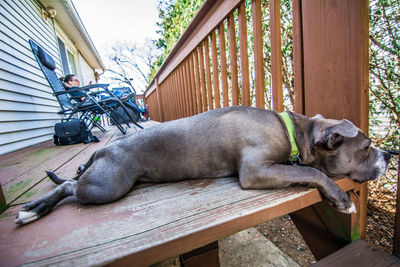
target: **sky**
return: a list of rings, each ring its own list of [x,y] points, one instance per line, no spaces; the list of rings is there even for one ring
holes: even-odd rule
[[[146,39],[154,40],[158,39],[156,22],[158,21],[158,15],[157,6],[158,0],[72,0],[75,7],[89,35],[107,68],[107,59],[106,54],[112,45],[119,41],[129,41],[139,46],[144,43]]]
[[[156,23],[158,19],[157,4],[158,0],[72,0],[73,3],[76,8],[81,19],[89,35],[97,48],[108,46],[118,40],[131,40],[137,43],[143,42],[146,38],[157,39],[156,29]]]

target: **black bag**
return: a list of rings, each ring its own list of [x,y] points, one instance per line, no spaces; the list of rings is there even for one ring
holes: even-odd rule
[[[96,136],[93,136],[90,130],[88,130],[84,122],[78,119],[74,119],[66,122],[62,122],[55,124],[54,145],[70,145],[80,143],[82,142],[86,144],[92,142],[100,142]]]

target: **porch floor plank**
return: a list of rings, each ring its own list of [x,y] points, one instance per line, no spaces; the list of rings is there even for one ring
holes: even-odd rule
[[[4,165],[3,161],[0,161],[2,166],[0,169],[0,177],[2,177],[2,185],[4,193],[6,199],[6,203],[11,203],[19,196],[39,181],[37,177],[43,178],[45,175],[44,171],[55,168],[63,164],[75,155],[80,153],[80,152],[88,147],[83,144],[78,144],[74,146],[64,146],[60,147],[58,152],[55,146],[43,149],[44,151],[48,151],[50,153],[42,153],[39,151],[35,151],[32,153],[26,154],[23,159],[8,163]],[[10,169],[14,169],[18,175],[11,175]],[[26,163],[28,167],[21,166],[21,163]],[[4,181],[3,177],[12,178]],[[33,161],[37,165],[31,165]],[[24,171],[19,172],[22,168]]]
[[[76,171],[78,167],[82,164],[86,163],[90,157],[97,149],[102,147],[113,139],[120,136],[119,132],[115,129],[111,129],[104,134],[95,134],[99,137],[100,141],[99,143],[92,143],[81,150],[76,154],[71,154],[67,157],[65,162],[60,165],[56,165],[52,164],[51,168],[45,169],[56,172],[59,177],[66,179],[72,178],[76,175]],[[46,174],[43,170],[41,167],[39,171],[38,177],[42,177],[40,182],[35,185],[21,195],[10,204],[17,205],[25,203],[37,198],[45,194],[51,190],[54,189],[55,185],[51,180],[47,178]]]
[[[25,168],[27,171],[17,176],[14,176],[12,180],[2,185],[3,190],[6,201],[7,204],[11,204],[23,194],[38,183],[39,183],[46,177],[45,170],[55,170],[67,163],[73,158],[91,147],[96,146],[96,143],[85,144],[81,143],[76,145],[55,147],[54,144],[50,153],[42,153],[39,151],[35,151],[32,153],[26,154],[23,160],[25,162],[30,166],[30,162],[36,162],[37,165],[30,168]],[[20,164],[21,160],[5,164],[8,167],[0,168],[0,177],[3,177],[3,170],[8,174],[11,168],[17,170],[21,168]],[[95,134],[101,139],[107,138],[110,133],[103,134],[102,132],[96,132]],[[112,129],[112,133],[115,133],[115,129]],[[50,148],[46,148],[43,150],[50,150]],[[0,165],[4,166],[2,161],[1,161]],[[55,151],[59,148],[59,152]]]

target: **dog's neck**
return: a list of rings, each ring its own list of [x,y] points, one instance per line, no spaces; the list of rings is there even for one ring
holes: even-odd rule
[[[315,161],[317,159],[316,155],[312,150],[314,139],[313,141],[312,135],[314,127],[313,122],[310,118],[300,114],[289,112],[289,114],[293,122],[295,130],[295,140],[299,150],[299,154],[301,159],[301,164],[308,165]]]

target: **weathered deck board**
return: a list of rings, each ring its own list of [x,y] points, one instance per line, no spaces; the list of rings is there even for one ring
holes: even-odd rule
[[[62,150],[56,148],[53,144],[51,140],[48,141],[40,144],[41,145],[34,146],[4,155],[0,155],[0,160],[1,164],[0,169],[0,182],[4,185],[9,182],[15,178],[36,167],[41,163],[45,162],[46,158],[41,155],[46,154],[58,154],[62,153]],[[40,159],[42,161],[37,162],[36,159]],[[36,157],[32,156],[36,154]]]
[[[247,191],[241,191],[233,179],[212,180],[156,185],[132,191],[130,195],[117,202],[108,205],[98,206],[83,206],[75,203],[58,207],[52,214],[35,223],[22,227],[17,227],[12,224],[12,219],[6,218],[0,222],[0,228],[2,229],[1,240],[7,240],[6,247],[0,246],[0,257],[6,263],[19,264],[32,262],[36,265],[47,264],[62,264],[71,265],[67,258],[80,258],[80,262],[74,261],[74,264],[100,263],[103,258],[113,259],[151,247],[175,239],[178,233],[184,236],[191,232],[200,230],[202,227],[207,228],[222,219],[229,221],[237,209],[242,217],[252,205],[258,206],[258,202],[266,195],[270,205],[276,204],[276,198],[283,192]],[[36,236],[33,243],[27,242],[26,237],[28,234]],[[114,247],[124,248],[115,252]],[[8,232],[13,235],[2,236]],[[13,246],[9,247],[10,242]]]
[[[63,155],[69,151],[73,151],[74,154],[78,148],[82,149],[86,147],[82,144],[80,144],[73,146],[66,146],[58,147],[54,146],[52,142],[48,141],[35,147],[26,149],[28,151],[23,150],[20,156],[20,151],[18,151],[5,155],[0,156],[0,174],[1,176],[0,181],[3,186],[11,182],[17,178],[37,168],[46,163],[53,158],[59,157]]]
[[[76,175],[76,171],[78,167],[82,164],[86,163],[89,159],[93,152],[102,147],[116,137],[119,136],[115,129],[112,129],[107,132],[101,136],[99,143],[92,143],[88,146],[81,150],[75,155],[72,154],[68,161],[66,161],[60,165],[53,164],[51,167],[45,170],[55,171],[57,174],[59,176],[66,179],[72,178]],[[41,177],[41,181],[25,192],[12,202],[12,205],[17,205],[25,203],[37,198],[45,194],[54,188],[55,184],[47,178],[46,174],[41,167],[37,177]],[[21,177],[21,180],[24,180],[24,177]]]
[[[47,154],[41,153],[38,151],[34,153],[26,155],[24,158],[24,162],[38,162],[38,165],[25,172],[21,175],[15,177],[10,181],[2,186],[7,204],[13,203],[19,197],[46,177],[45,170],[55,170],[67,163],[74,157],[87,149],[91,150],[90,148],[97,145],[96,143],[91,143],[89,144],[80,144],[69,146],[53,147],[52,153]],[[19,160],[18,163],[14,165],[7,165],[17,170],[20,168]],[[101,140],[104,140],[102,132],[96,133]],[[60,153],[56,153],[56,149],[60,149]],[[108,136],[111,133],[107,132],[104,136]],[[3,169],[7,169],[7,173],[9,172],[8,167]],[[3,172],[0,172],[0,176],[2,176]],[[110,132],[115,133],[114,129]]]
[[[0,266],[26,265],[35,266],[53,265],[68,266],[83,266],[103,264],[111,262],[118,265],[134,264],[136,266],[145,266],[171,256],[181,254],[219,239],[225,236],[275,217],[309,206],[321,200],[318,190],[299,187],[275,190],[241,190],[236,178],[217,179],[199,180],[160,184],[142,184],[137,186],[124,198],[116,202],[105,205],[81,205],[72,198],[64,200],[52,213],[36,222],[20,227],[12,223],[20,207],[19,203],[31,200],[34,190],[36,190],[34,199],[55,187],[48,179],[43,179],[24,196],[16,200],[13,206],[0,216]],[[75,155],[65,153],[70,158],[58,159],[60,165],[55,169],[60,176],[69,177],[75,172],[77,166],[89,158],[92,152],[98,147],[108,142],[112,137],[104,135],[99,144],[92,144],[82,151],[77,145]],[[346,190],[357,188],[357,184],[348,179],[342,179],[336,182]],[[28,176],[22,174],[19,178]],[[152,125],[150,121],[146,126]]]
[[[73,177],[77,168],[80,164],[85,163],[93,152],[121,134],[115,127],[109,127],[107,132],[103,133],[99,131],[93,133],[100,139],[100,143],[79,144],[68,146],[54,146],[51,142],[5,155],[0,157],[0,182],[2,186],[7,204],[17,205],[25,202],[44,194],[55,186],[45,186],[51,184],[46,177],[45,171],[48,170],[56,171],[62,177],[68,178]],[[145,127],[152,126],[155,122],[150,121],[142,123]],[[128,133],[135,131],[132,127]]]

